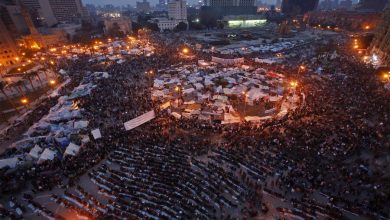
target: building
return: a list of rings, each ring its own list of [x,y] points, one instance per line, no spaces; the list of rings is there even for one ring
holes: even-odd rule
[[[206,6],[215,7],[229,7],[236,6],[234,7],[245,6],[255,6],[255,0],[205,0],[205,2]]]
[[[6,26],[8,30],[10,30],[11,35],[15,38],[16,38],[22,35],[28,34],[29,32],[27,25],[25,23],[23,16],[21,15],[20,8],[18,5],[12,4],[8,4],[0,1],[0,18]]]
[[[354,31],[362,31],[369,32],[375,29],[378,24],[380,20],[380,13],[376,12],[366,12],[354,11],[338,10],[333,11],[314,11],[306,13],[304,17],[304,21],[313,27],[332,28],[336,28],[341,30]]]
[[[6,26],[0,18],[0,66],[2,70],[4,67],[11,66],[19,62],[19,58],[16,45],[9,31]]]
[[[283,13],[290,16],[302,15],[310,11],[312,11],[316,9],[318,5],[319,1],[320,0],[283,0],[282,5],[282,13]]]
[[[115,31],[118,31],[125,35],[127,34],[131,34],[132,32],[132,25],[131,21],[128,17],[122,16],[113,18],[112,17],[104,19],[104,33],[108,35],[113,28],[117,28],[120,29]]]
[[[47,48],[53,45],[59,45],[65,43],[67,40],[67,33],[63,29],[57,28],[44,28],[41,32],[36,28],[30,15],[27,8],[25,6],[21,6],[21,13],[23,17],[25,22],[28,27],[30,34],[22,37],[19,39],[19,43],[25,46],[26,48],[31,49],[38,50],[42,48]]]
[[[182,0],[171,0],[168,4],[168,17],[166,17],[156,18],[151,21],[157,23],[158,27],[159,27],[160,31],[169,30],[174,30],[180,23],[184,23],[187,25],[187,29],[188,29],[187,10],[187,6],[186,1]]]
[[[352,0],[344,0],[340,2],[339,7],[341,9],[349,10],[352,9],[353,4]]]
[[[257,8],[255,5],[255,0],[205,0],[205,5],[201,9],[203,12],[200,13],[211,13],[218,17],[222,18],[223,16],[234,15],[255,15],[257,12]]]
[[[240,16],[224,16],[224,18],[219,22],[223,22],[224,28],[232,29],[239,28],[248,28],[259,27],[264,26],[267,22],[267,21],[263,16],[257,15],[244,15]]]
[[[73,22],[79,23],[81,19],[87,17],[88,15],[87,9],[83,7],[81,0],[20,0],[20,4],[26,7],[31,15],[34,23],[39,23],[46,26],[52,26],[58,23],[58,22],[63,23],[75,23]]]
[[[356,10],[371,11],[382,11],[385,7],[388,0],[360,0],[356,7]]]
[[[66,23],[77,22],[81,20],[81,18],[86,17],[87,15],[86,9],[83,6],[81,0],[40,0],[42,9],[44,5],[45,4],[42,4],[43,1],[47,1],[57,21],[61,23]]]
[[[141,1],[143,2],[136,2],[136,8],[137,12],[142,13],[147,13],[151,11],[151,7],[149,2],[146,0]]]
[[[173,0],[168,3],[168,15],[169,19],[178,20],[187,22],[187,10],[186,1],[182,0]]]
[[[371,45],[371,49],[373,61],[378,62],[378,64],[390,66],[390,7],[387,7],[384,11],[381,18],[381,21],[376,29],[374,38]]]

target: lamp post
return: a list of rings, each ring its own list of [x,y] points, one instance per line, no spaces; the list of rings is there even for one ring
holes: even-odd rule
[[[390,70],[388,73],[384,73],[383,76],[384,80],[388,82],[390,82]]]
[[[29,100],[25,97],[23,97],[20,101],[22,104],[22,106],[23,104],[27,111],[27,108],[28,110],[27,106],[29,102]]]

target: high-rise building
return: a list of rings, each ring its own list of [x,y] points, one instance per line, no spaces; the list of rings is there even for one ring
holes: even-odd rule
[[[377,11],[381,11],[383,10],[385,6],[388,1],[389,0],[360,0],[356,8],[358,10],[368,10]]]
[[[255,0],[205,0],[205,2],[206,6],[217,7],[221,7],[244,6],[255,6]]]
[[[81,0],[39,0],[43,3],[42,1],[48,1],[49,4],[54,15],[58,22],[72,22],[80,20],[83,17],[87,16],[85,10],[82,5]],[[44,4],[41,4],[42,8]]]
[[[63,23],[74,22],[78,22],[82,18],[88,16],[86,9],[83,6],[81,0],[20,0],[21,4],[27,7],[34,20],[40,21],[47,26],[51,26],[59,22]]]
[[[173,0],[168,3],[168,16],[170,19],[186,21],[187,19],[187,8],[186,1],[182,0]]]
[[[378,60],[380,64],[390,66],[390,12],[390,3],[389,5],[384,11],[382,15],[381,21],[379,25],[376,29],[375,36],[373,40],[371,45],[371,49],[373,54],[373,58]]]
[[[353,3],[352,0],[342,0],[339,5],[340,10],[341,9],[345,9],[348,10],[352,8]]]
[[[136,8],[137,12],[146,13],[151,11],[150,3],[146,0],[141,1],[143,2],[136,2]]]
[[[205,5],[201,9],[202,14],[210,14],[211,17],[221,17],[229,15],[247,15],[256,14],[257,12],[257,8],[255,5],[255,0],[205,0]]]
[[[18,63],[19,59],[18,57],[16,45],[9,31],[6,26],[0,18],[0,63],[2,67],[10,66],[15,64]]]
[[[319,1],[320,0],[283,0],[282,5],[282,11],[284,14],[292,16],[297,15],[302,15],[308,12],[316,9],[318,5]]]

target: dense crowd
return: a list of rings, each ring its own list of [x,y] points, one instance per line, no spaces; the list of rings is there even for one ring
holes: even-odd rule
[[[104,216],[132,219],[228,219],[240,217],[253,217],[261,213],[265,215],[272,206],[280,215],[293,215],[308,219],[315,219],[324,216],[333,219],[351,218],[351,213],[373,219],[385,219],[389,217],[389,205],[388,165],[390,125],[389,121],[390,103],[389,97],[377,77],[372,75],[373,69],[360,62],[341,49],[338,57],[330,59],[326,52],[313,62],[307,58],[295,58],[291,63],[267,65],[268,69],[284,73],[299,80],[298,92],[306,95],[305,103],[282,119],[267,121],[260,125],[245,123],[233,125],[212,124],[192,119],[176,120],[163,111],[159,111],[156,103],[151,102],[150,86],[156,71],[173,65],[193,61],[181,59],[176,50],[182,43],[166,40],[161,36],[154,36],[157,51],[151,57],[137,56],[128,57],[125,63],[101,64],[97,61],[91,63],[87,56],[64,64],[74,84],[81,82],[85,73],[89,71],[107,71],[111,77],[96,82],[97,86],[89,96],[80,98],[79,103],[90,123],[90,128],[101,128],[103,138],[87,144],[76,157],[68,157],[61,161],[56,160],[25,170],[20,170],[10,173],[2,172],[3,182],[12,183],[17,175],[20,180],[32,180],[33,193],[50,190],[59,185],[66,191],[60,195],[52,193],[52,201],[76,212],[80,215],[93,218]],[[123,123],[144,113],[154,108],[158,117],[151,122],[131,131],[124,131]],[[100,193],[109,198],[104,202],[95,198],[89,188],[82,186],[79,179],[85,172]],[[44,216],[61,217],[37,203],[27,195],[24,196],[29,205]],[[307,62],[307,72],[297,76],[296,64]],[[15,211],[0,209],[0,216],[16,216]],[[211,55],[198,52],[196,58],[209,60]],[[320,66],[324,68],[321,76],[312,73]],[[280,201],[273,204],[265,198],[270,196]],[[248,61],[247,65],[257,66],[266,65]],[[307,45],[307,51],[313,51],[313,45]],[[301,51],[305,48],[295,48]]]

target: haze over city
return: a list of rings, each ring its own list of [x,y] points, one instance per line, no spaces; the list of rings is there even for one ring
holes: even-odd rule
[[[0,0],[0,219],[57,220],[112,220],[125,219],[160,220],[196,219],[215,220],[258,219],[275,220],[284,219],[331,220],[390,220],[389,184],[390,136],[390,0],[280,0],[276,1],[236,0],[206,0],[201,3],[182,0],[158,1],[86,0]]]

